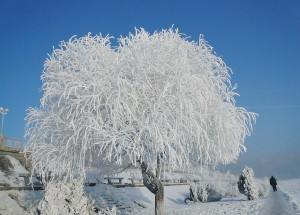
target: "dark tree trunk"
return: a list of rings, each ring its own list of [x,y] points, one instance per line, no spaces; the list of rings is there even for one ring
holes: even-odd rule
[[[164,213],[164,188],[162,183],[160,179],[161,165],[161,155],[158,155],[157,158],[157,162],[156,175],[154,175],[152,171],[148,168],[148,165],[144,162],[141,163],[142,172],[143,178],[143,182],[147,189],[154,194],[155,194],[155,215],[163,215]]]

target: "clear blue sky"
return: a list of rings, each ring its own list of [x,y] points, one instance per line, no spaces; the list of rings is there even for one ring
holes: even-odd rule
[[[300,177],[300,28],[300,1],[296,0],[276,1],[253,0],[249,1],[175,1],[160,1],[156,0],[148,1],[139,0],[81,1],[56,1],[36,0],[28,1],[0,0],[0,105],[11,110],[4,120],[4,134],[9,137],[22,138],[24,134],[25,116],[27,107],[39,107],[40,92],[41,84],[40,77],[47,54],[52,52],[52,47],[58,45],[60,41],[67,40],[74,35],[82,36],[90,32],[94,34],[103,33],[118,37],[134,31],[134,27],[142,27],[151,32],[174,26],[194,40],[198,40],[200,33],[204,36],[233,71],[232,82],[237,83],[239,87],[237,91],[242,96],[237,98],[237,104],[259,114],[252,136],[246,139],[247,152],[241,155],[238,164],[231,168],[238,171],[246,164],[254,169],[259,176],[274,174],[280,178],[295,177]]]

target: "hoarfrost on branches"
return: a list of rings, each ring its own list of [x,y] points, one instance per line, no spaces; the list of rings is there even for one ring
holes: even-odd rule
[[[76,174],[83,175],[87,165],[93,162],[95,155],[103,160],[121,164],[125,158],[136,166],[140,160],[155,167],[157,155],[161,153],[164,164],[170,169],[187,167],[194,163],[215,166],[219,163],[226,164],[236,160],[241,150],[245,150],[244,143],[245,137],[251,133],[252,128],[251,121],[255,119],[255,114],[235,105],[236,87],[231,85],[230,78],[231,71],[219,56],[214,55],[212,47],[201,36],[198,42],[190,41],[173,28],[150,34],[143,29],[137,30],[134,34],[118,39],[119,47],[113,47],[109,44],[112,37],[99,35],[94,36],[89,35],[79,38],[73,37],[67,42],[61,42],[59,49],[54,49],[44,65],[44,71],[41,77],[43,95],[40,108],[30,108],[27,117],[26,135],[28,139],[27,149],[33,150],[31,157],[34,168],[46,179],[51,171],[51,177],[67,176],[71,179]]]

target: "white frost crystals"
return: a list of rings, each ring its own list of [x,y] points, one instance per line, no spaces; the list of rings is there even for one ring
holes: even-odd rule
[[[76,174],[84,174],[86,166],[93,162],[95,156],[121,164],[126,156],[135,166],[139,160],[144,161],[151,166],[155,166],[157,154],[163,154],[163,162],[171,169],[189,166],[193,163],[215,166],[219,163],[228,163],[236,160],[244,145],[245,137],[251,134],[252,126],[250,121],[255,120],[256,113],[247,112],[244,108],[235,106],[235,86],[231,87],[230,76],[231,71],[219,57],[213,54],[211,47],[201,36],[199,42],[189,41],[177,30],[171,29],[149,34],[143,28],[124,38],[120,38],[118,47],[111,47],[110,42],[111,37],[98,35],[78,38],[73,37],[67,42],[62,42],[59,49],[55,49],[45,62],[43,75],[41,75],[43,95],[40,108],[30,108],[27,117],[26,135],[28,139],[27,148],[31,148],[33,166],[43,177],[47,177],[50,172],[53,177],[65,175],[71,178]]]

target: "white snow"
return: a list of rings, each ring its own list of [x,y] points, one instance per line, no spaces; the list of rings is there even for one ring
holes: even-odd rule
[[[4,172],[0,171],[0,183],[6,183],[10,184],[11,182],[11,181]]]
[[[189,185],[169,186],[165,186],[165,200],[164,204],[165,208],[165,214],[184,214],[195,215],[201,214],[205,215],[224,214],[244,214],[248,215],[257,214],[283,214],[287,215],[292,214],[300,214],[299,210],[300,196],[300,179],[296,179],[290,180],[279,181],[279,191],[274,193],[271,189],[264,196],[252,201],[247,201],[247,197],[242,195],[235,197],[227,197],[218,202],[202,203],[197,203],[189,205],[184,202],[184,199],[189,196]],[[154,213],[154,195],[144,187],[136,187],[116,188],[106,185],[98,185],[95,187],[89,187],[85,189],[95,198],[97,207],[111,207],[111,205],[106,201],[104,196],[110,196],[108,197],[114,201],[110,201],[130,208],[118,212],[118,214],[140,214],[149,215]],[[136,203],[146,207],[147,208],[139,207]],[[271,212],[275,209],[277,213]]]
[[[24,179],[23,177],[19,177],[19,174],[29,174],[29,172],[22,166],[18,160],[10,156],[6,155],[0,157],[2,157],[2,159],[4,159],[11,165],[7,166],[10,167],[9,171],[0,171],[0,183],[7,183],[11,186],[24,186]]]
[[[24,215],[29,214],[34,211],[36,211],[36,208],[39,202],[43,197],[43,195],[44,191],[18,191],[12,190],[14,191],[0,191],[0,214],[5,215]]]
[[[11,214],[20,215],[27,214],[29,213],[25,212],[23,208],[21,208],[17,202],[8,196],[8,192],[4,191],[0,191],[0,214],[5,215],[13,215]]]
[[[15,172],[17,174],[29,174],[29,172],[22,166],[18,160],[13,157],[6,155],[5,156],[10,162],[13,166],[13,169],[11,171]]]
[[[297,214],[300,214],[300,179],[292,179],[288,180],[283,180],[278,182],[278,186],[280,190],[284,193],[285,198],[287,198],[294,210]]]
[[[184,199],[189,196],[189,185],[173,186],[165,186],[165,215],[174,214],[183,215],[181,214],[198,215],[202,214],[205,215],[230,214],[235,215],[239,214],[248,215],[258,215],[267,210],[266,205],[274,206],[274,199],[279,198],[279,202],[286,201],[292,211],[291,214],[299,214],[300,184],[300,179],[279,181],[279,190],[277,193],[271,192],[270,194],[253,201],[247,201],[246,196],[242,196],[229,198],[223,198],[220,202],[201,203],[197,203],[189,205],[184,202]],[[87,193],[93,197],[96,206],[104,208],[107,206],[111,207],[117,205],[121,205],[128,208],[120,211],[116,214],[137,214],[149,215],[154,213],[154,195],[148,191],[145,187],[135,187],[117,188],[107,185],[97,185],[94,187],[85,187]],[[4,215],[13,214],[27,214],[27,212],[22,209],[17,201],[11,198],[8,191],[0,191],[0,213]],[[43,198],[43,191],[15,191],[20,197],[26,205],[30,211],[34,210],[37,205],[39,200]],[[275,206],[278,202],[275,199]],[[270,196],[274,194],[280,196]],[[279,193],[282,189],[283,194]]]
[[[261,211],[261,215],[292,215],[293,213],[292,209],[288,203],[287,199],[284,198],[284,194],[279,190],[276,192],[275,192],[271,189],[269,189],[269,192],[265,201],[262,207]]]
[[[300,179],[278,181],[278,192],[273,192],[270,188],[268,193],[252,201],[247,201],[247,197],[243,195],[238,195],[233,192],[228,195],[226,195],[225,188],[221,195],[226,196],[218,202],[202,203],[186,204],[184,200],[189,197],[189,185],[165,186],[165,199],[164,206],[166,215],[171,214],[184,215],[182,214],[195,215],[207,215],[230,214],[234,215],[239,214],[247,215],[286,214],[296,214],[300,215]],[[154,213],[154,195],[144,187],[135,187],[115,188],[109,185],[98,184],[94,187],[85,187],[85,191],[90,195],[95,202],[95,206],[99,208],[104,208],[109,207],[110,209],[117,205],[118,213],[116,214],[121,215],[126,214],[149,215]],[[0,214],[5,215],[18,214],[29,214],[35,211],[40,201],[44,195],[44,191],[0,191]],[[221,180],[226,178],[233,181],[239,177],[228,173],[224,174],[214,171],[204,170],[201,175],[192,174],[186,175],[182,173],[165,173],[164,178],[175,180],[182,177],[193,179],[200,179],[204,180],[208,178],[212,180]],[[15,184],[14,178],[9,178],[0,170],[0,180],[4,179],[11,184]],[[262,180],[257,180],[263,188],[265,185]],[[18,166],[17,162],[12,158],[8,158],[13,161],[14,166]],[[132,175],[124,171],[123,176],[126,177]],[[22,172],[22,168],[14,168],[18,172]],[[90,174],[90,179],[94,178],[96,173]],[[130,170],[135,172],[136,176],[139,177],[138,171]],[[228,182],[219,184],[220,188]]]
[[[263,198],[253,201],[247,201],[246,197],[242,196],[233,198],[225,198],[218,202],[202,203],[197,203],[189,205],[184,202],[184,199],[189,196],[189,185],[181,185],[177,186],[165,186],[165,200],[164,204],[165,208],[165,214],[189,214],[193,215],[204,214],[226,214],[224,213],[233,214],[259,214],[259,210],[264,200]],[[140,214],[149,215],[154,213],[154,195],[144,187],[135,187],[119,188],[107,187],[107,185],[98,185],[95,187],[86,188],[92,197],[96,199],[96,204],[100,207],[111,206],[105,203],[104,198],[100,195],[109,195],[117,204],[121,204],[131,208],[122,211],[117,214]],[[146,208],[142,208],[133,202],[146,206]]]

